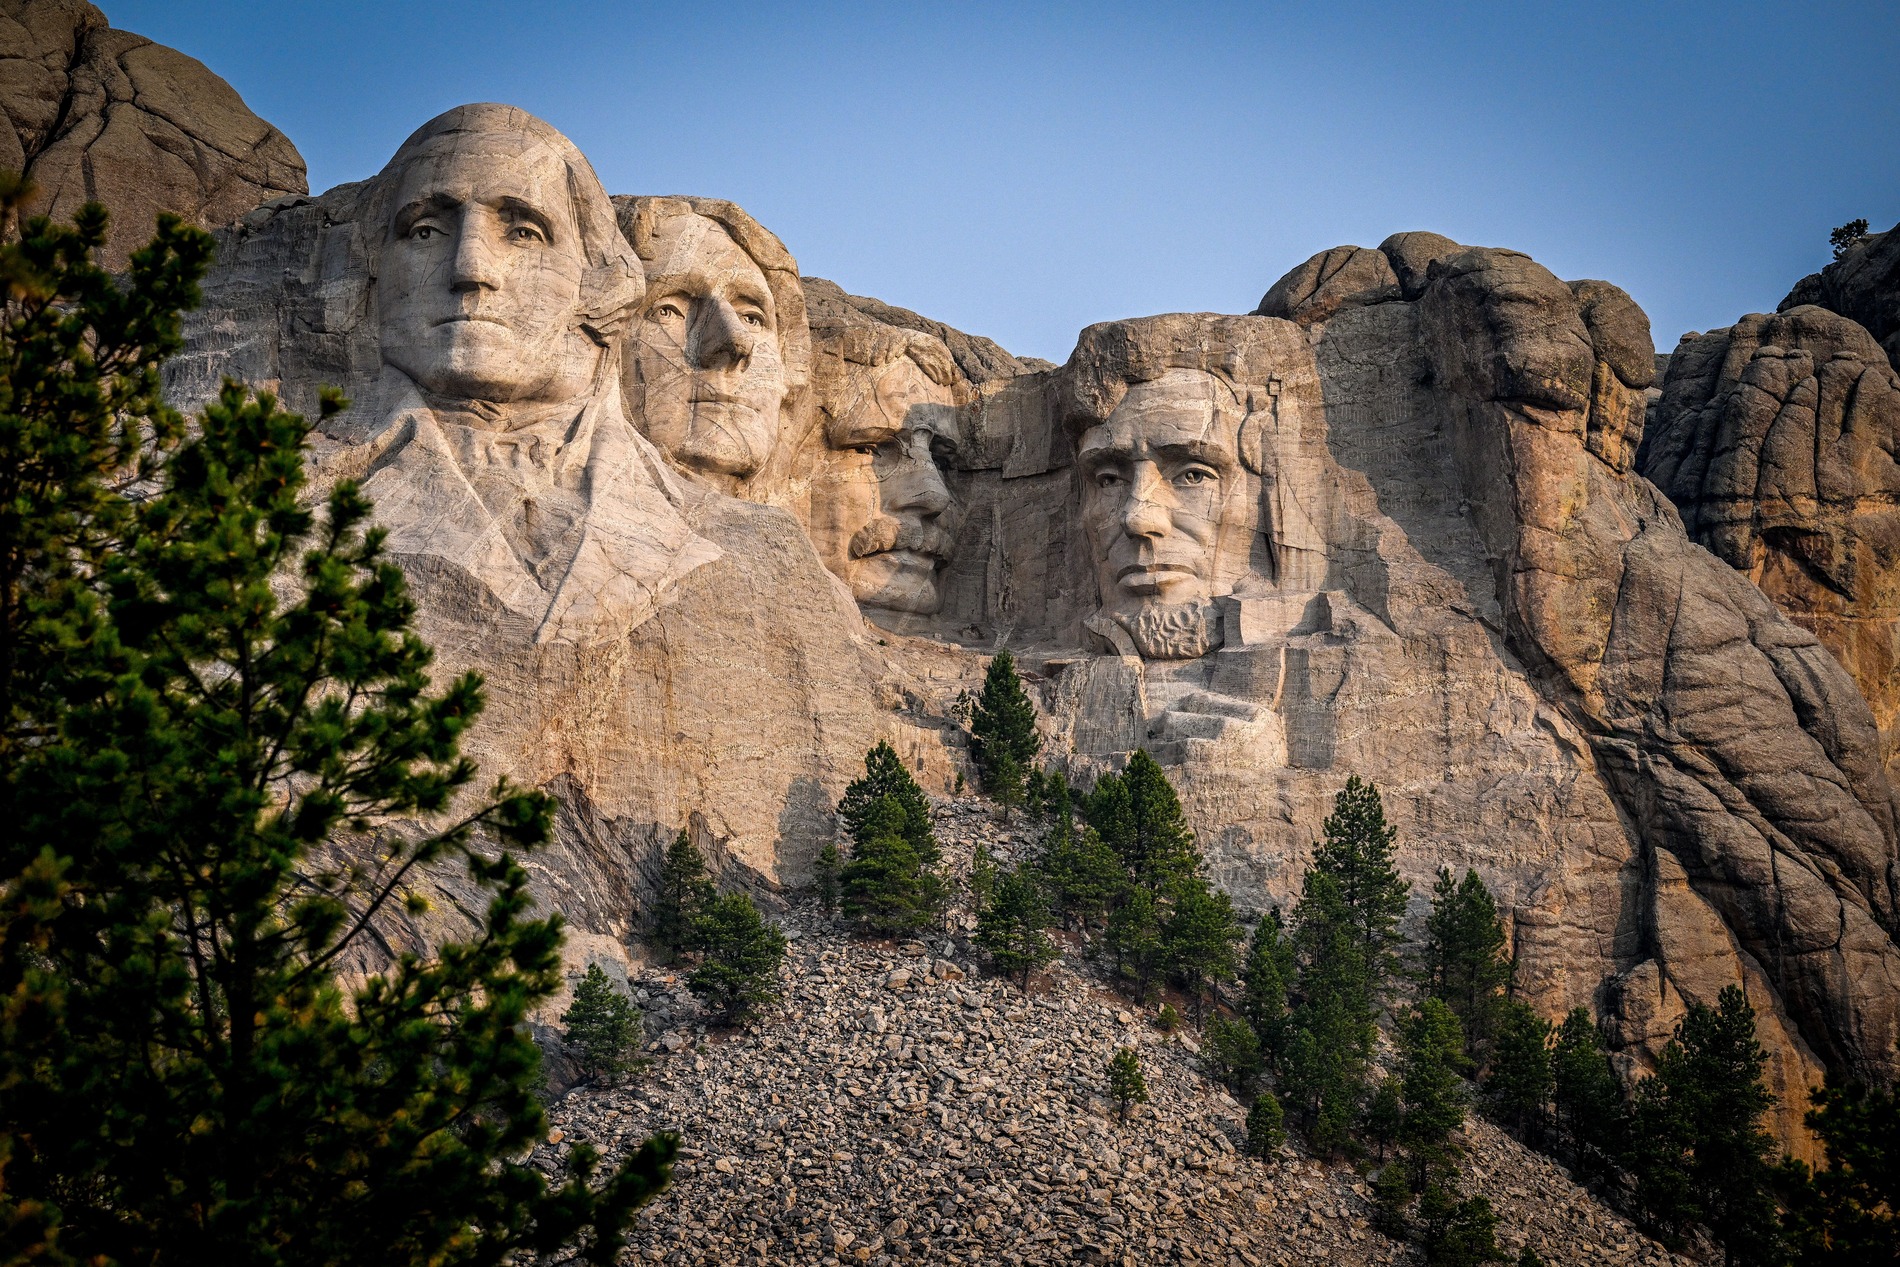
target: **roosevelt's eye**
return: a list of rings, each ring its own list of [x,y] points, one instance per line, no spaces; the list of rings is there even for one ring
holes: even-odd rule
[[[875,457],[879,450],[879,445],[874,443],[850,446],[850,452],[867,457]]]
[[[683,319],[684,313],[680,306],[670,301],[666,301],[656,305],[650,312],[650,316],[655,319],[666,320]]]

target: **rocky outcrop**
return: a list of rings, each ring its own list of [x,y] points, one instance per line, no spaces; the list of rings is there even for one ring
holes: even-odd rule
[[[978,384],[1007,379],[1037,370],[1053,368],[1049,363],[1035,358],[1018,358],[988,338],[971,335],[945,324],[873,298],[849,294],[832,281],[808,276],[803,281],[806,301],[813,325],[841,325],[857,322],[878,323],[934,336],[944,342],[964,378]]]
[[[1863,327],[1882,345],[1895,368],[1900,370],[1900,225],[1884,233],[1874,234],[1848,247],[1839,258],[1818,273],[1802,279],[1780,303],[1778,313],[1809,304],[1822,307]]]
[[[252,113],[228,84],[192,58],[131,33],[112,29],[99,9],[83,0],[0,0],[0,108],[11,128],[0,128],[0,168],[24,172],[41,192],[31,211],[66,218],[89,200],[105,204],[114,217],[104,261],[116,269],[149,238],[156,213],[171,211],[208,228],[224,225],[267,201],[307,192],[304,161],[285,135]]]

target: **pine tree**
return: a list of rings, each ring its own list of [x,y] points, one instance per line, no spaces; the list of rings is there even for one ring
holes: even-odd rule
[[[887,799],[896,801],[900,811],[896,831],[907,841],[922,867],[935,869],[941,857],[932,826],[934,817],[928,799],[892,747],[882,740],[866,753],[866,775],[848,785],[837,810],[841,826],[854,842],[863,843],[871,829],[870,818]],[[878,830],[892,830],[887,815]]]
[[[1693,1003],[1659,1058],[1657,1073],[1639,1084],[1635,1101],[1633,1166],[1637,1201],[1652,1225],[1676,1232],[1697,1221],[1708,1225],[1725,1248],[1730,1263],[1765,1264],[1779,1261],[1783,1253],[1768,1163],[1776,1145],[1760,1124],[1775,1101],[1761,1079],[1768,1057],[1756,1038],[1753,1011],[1739,987],[1724,987],[1715,1008]]]
[[[1046,803],[1062,806],[1051,810],[1039,853],[1038,867],[1050,890],[1053,904],[1065,924],[1085,928],[1103,921],[1127,885],[1126,872],[1116,855],[1090,826],[1078,829],[1068,806],[1067,784],[1058,773],[1051,778],[1061,792],[1050,791]]]
[[[1116,973],[1132,980],[1138,1002],[1145,1004],[1152,994],[1155,981],[1165,967],[1165,951],[1160,906],[1147,888],[1136,886],[1128,890],[1108,920],[1104,940],[1113,959]]]
[[[586,1079],[597,1082],[612,1081],[640,1065],[636,1055],[642,1036],[641,1014],[623,992],[616,988],[598,964],[591,964],[575,986],[571,1006],[562,1014],[563,1040]]]
[[[814,889],[822,912],[827,918],[836,913],[840,900],[840,879],[843,863],[841,855],[835,842],[827,841],[820,851],[814,867]]]
[[[687,830],[681,829],[662,857],[659,879],[649,922],[649,935],[653,943],[670,956],[697,949],[695,937],[699,916],[717,895],[703,856]]]
[[[1374,1180],[1372,1187],[1374,1210],[1373,1222],[1376,1228],[1390,1238],[1402,1241],[1408,1239],[1410,1232],[1408,1213],[1414,1197],[1412,1185],[1405,1166],[1396,1160],[1385,1165]]]
[[[552,1184],[524,1156],[547,1129],[528,1014],[560,989],[560,917],[534,918],[521,857],[548,837],[552,802],[508,787],[462,799],[477,770],[458,748],[484,701],[472,675],[432,686],[429,649],[410,628],[414,606],[354,483],[337,483],[318,515],[306,503],[306,421],[229,385],[190,430],[160,401],[159,377],[211,252],[211,238],[167,215],[120,283],[95,263],[107,218],[89,205],[69,228],[32,218],[0,246],[0,823],[0,1154],[6,1166],[0,1206],[8,1253],[81,1261],[211,1263],[494,1262],[575,1245],[593,1262],[613,1262],[633,1212],[663,1186],[674,1142],[656,1138],[608,1174],[584,1145]],[[375,930],[398,911],[421,912],[420,876],[465,871],[473,937],[416,949],[368,976],[339,969],[375,957]],[[0,223],[26,200],[18,178],[0,181]]]
[[[1485,1262],[1502,1261],[1504,1254],[1495,1237],[1498,1219],[1488,1199],[1481,1195],[1463,1199],[1449,1181],[1426,1183],[1420,1194],[1418,1208],[1420,1245],[1427,1263],[1435,1267],[1476,1267]]]
[[[1287,1098],[1300,1109],[1310,1142],[1317,1151],[1335,1156],[1349,1144],[1350,1130],[1364,1095],[1374,1040],[1376,1009],[1371,995],[1360,930],[1334,876],[1317,868],[1307,871],[1293,921],[1298,970],[1298,999],[1287,1021],[1288,1040],[1282,1086]]]
[[[1169,909],[1162,920],[1162,957],[1178,983],[1189,993],[1197,1026],[1202,1021],[1207,995],[1234,977],[1238,964],[1238,950],[1244,935],[1228,895],[1212,888],[1200,875],[1188,873],[1171,884]]]
[[[1187,825],[1176,793],[1161,766],[1143,749],[1136,750],[1122,773],[1102,776],[1084,803],[1085,819],[1122,861],[1133,881],[1159,892],[1174,878],[1195,868],[1197,857],[1193,836]]]
[[[1604,1049],[1600,1030],[1586,1009],[1573,1009],[1560,1027],[1551,1054],[1552,1104],[1557,1127],[1573,1155],[1575,1169],[1586,1178],[1604,1175],[1619,1161],[1625,1149],[1627,1122],[1620,1084]]]
[[[1360,953],[1374,1000],[1379,1000],[1396,969],[1397,925],[1406,908],[1409,885],[1398,877],[1394,864],[1396,829],[1386,823],[1377,787],[1352,776],[1335,799],[1334,812],[1323,823],[1324,840],[1316,845],[1313,869],[1332,878],[1360,944]]]
[[[1251,1027],[1242,1019],[1216,1016],[1208,1022],[1204,1036],[1204,1056],[1209,1076],[1241,1095],[1250,1094],[1261,1072],[1261,1059],[1258,1039]]]
[[[1398,1077],[1387,1077],[1382,1080],[1368,1101],[1364,1116],[1364,1127],[1367,1137],[1376,1145],[1378,1158],[1382,1163],[1398,1139],[1404,1116],[1404,1104],[1400,1092],[1400,1083]]]
[[[1024,807],[1026,794],[1024,771],[1014,756],[1006,751],[992,759],[989,772],[985,778],[985,791],[1004,811],[1003,818],[1005,823],[1010,822],[1013,811]]]
[[[998,973],[1016,979],[1026,991],[1031,973],[1057,958],[1057,949],[1045,930],[1053,923],[1039,879],[1026,863],[998,874],[988,899],[979,909],[975,941],[985,950]]]
[[[897,797],[889,797],[864,813],[859,825],[860,836],[840,875],[841,908],[844,916],[869,931],[886,935],[918,931],[932,925],[948,898],[941,876],[925,863],[904,832],[915,820]]]
[[[1023,779],[1033,769],[1041,741],[1036,729],[1036,711],[1016,671],[1012,653],[1003,649],[990,661],[981,693],[970,711],[971,751],[985,792],[1000,800],[1004,791],[1020,797]]]
[[[1276,1078],[1282,1071],[1287,1042],[1288,994],[1294,971],[1295,947],[1285,930],[1279,909],[1275,907],[1256,924],[1240,975],[1244,986],[1239,1011],[1252,1027],[1260,1043],[1263,1066]]]
[[[1823,1144],[1827,1165],[1812,1174],[1803,1162],[1785,1161],[1780,1179],[1786,1213],[1783,1220],[1798,1267],[1855,1267],[1900,1264],[1900,1097],[1892,1090],[1873,1091],[1859,1085],[1833,1085],[1812,1091],[1806,1122]]]
[[[776,998],[780,991],[778,972],[786,957],[787,941],[781,930],[764,920],[749,895],[731,892],[711,900],[697,916],[696,942],[704,949],[702,963],[688,976],[689,989],[706,1000],[719,1020],[728,1024],[742,1021]]]
[[[1464,1061],[1462,1034],[1458,1019],[1442,1000],[1428,997],[1402,1017],[1399,1026],[1399,1088],[1403,1111],[1398,1138],[1412,1161],[1415,1183],[1423,1190],[1429,1175],[1443,1168],[1456,1154],[1450,1136],[1464,1123],[1465,1103],[1458,1072]]]
[[[1554,1027],[1524,1002],[1513,1000],[1506,1003],[1495,1042],[1492,1061],[1483,1081],[1490,1114],[1526,1141],[1541,1141],[1553,1088],[1551,1041]]]
[[[1485,1051],[1495,1030],[1511,970],[1507,939],[1494,898],[1474,870],[1468,869],[1462,881],[1455,881],[1449,869],[1441,868],[1434,891],[1432,912],[1428,918],[1423,956],[1428,990],[1450,1006],[1459,1019],[1474,1050]]]
[[[1271,1094],[1262,1094],[1253,1102],[1246,1119],[1246,1154],[1255,1158],[1266,1159],[1272,1157],[1285,1142],[1283,1111],[1277,1099]]]
[[[1108,1063],[1108,1089],[1110,1098],[1116,1102],[1121,1120],[1126,1121],[1133,1104],[1149,1102],[1149,1095],[1137,1052],[1130,1048],[1124,1047],[1118,1049]]]

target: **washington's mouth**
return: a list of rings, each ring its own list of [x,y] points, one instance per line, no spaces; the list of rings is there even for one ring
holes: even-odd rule
[[[1193,569],[1183,565],[1157,562],[1131,564],[1120,569],[1116,574],[1118,581],[1133,576],[1160,576],[1166,574],[1176,574],[1184,576],[1191,576],[1195,574]]]
[[[495,318],[474,314],[458,314],[437,320],[434,324],[438,326],[457,323],[476,322],[503,326],[507,324]]]
[[[919,567],[934,569],[943,561],[943,556],[918,550],[903,548],[894,548],[859,556],[860,561],[875,559],[886,559]]]

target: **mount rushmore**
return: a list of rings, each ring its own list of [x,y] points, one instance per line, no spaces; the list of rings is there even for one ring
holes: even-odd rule
[[[1251,314],[1167,314],[1090,325],[1058,367],[801,274],[788,246],[734,204],[706,197],[608,195],[581,152],[550,124],[506,105],[463,105],[423,124],[372,179],[309,196],[268,126],[223,102],[191,164],[205,179],[163,195],[220,230],[219,256],[169,387],[186,408],[237,378],[313,414],[320,386],[349,396],[312,455],[321,480],[360,479],[412,584],[441,673],[479,669],[491,707],[471,746],[486,768],[560,795],[559,839],[533,863],[541,899],[567,913],[579,956],[631,954],[635,911],[659,844],[686,826],[726,878],[768,893],[806,881],[840,793],[874,742],[889,740],[933,792],[950,793],[968,764],[955,708],[997,648],[1011,648],[1040,702],[1046,757],[1083,785],[1146,747],[1177,782],[1217,883],[1255,912],[1290,900],[1332,796],[1352,773],[1378,782],[1419,904],[1437,863],[1476,867],[1508,913],[1520,994],[1549,1014],[1592,1006],[1631,1068],[1647,1067],[1687,1005],[1741,983],[1759,1012],[1783,1138],[1796,1138],[1804,1090],[1830,1070],[1889,1080],[1900,1074],[1900,822],[1895,796],[1894,429],[1900,418],[1891,326],[1895,233],[1876,237],[1794,294],[1786,311],[1687,339],[1662,374],[1643,311],[1610,282],[1560,280],[1527,256],[1414,231],[1321,253],[1273,284]],[[147,158],[85,137],[85,95],[13,76],[0,92],[64,93],[63,135],[31,133],[9,97],[26,165],[90,143],[92,167]],[[81,21],[33,33],[45,68],[86,67],[106,35]],[[221,160],[276,153],[256,206],[232,222]]]

